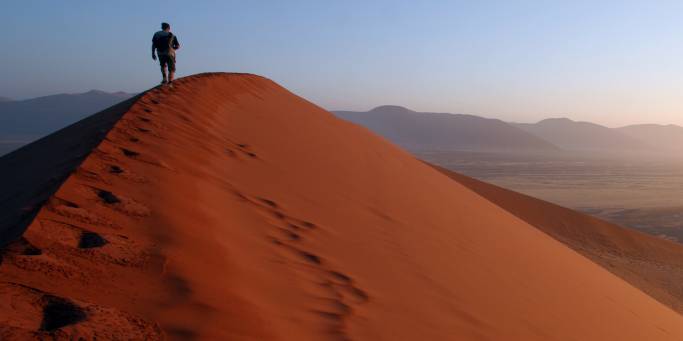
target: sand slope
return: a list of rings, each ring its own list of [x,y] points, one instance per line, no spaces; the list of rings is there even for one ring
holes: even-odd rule
[[[679,312],[683,314],[683,248],[681,244],[622,227],[569,209],[493,185],[435,166],[440,171],[513,214],[575,250]]]
[[[81,163],[102,140],[120,118],[137,99],[137,97],[118,104],[108,109],[87,118],[0,158],[0,205],[0,247],[17,238],[24,230],[44,203],[58,188],[61,184]]]
[[[180,79],[174,89],[150,90],[128,109],[102,141],[41,208],[20,240],[9,245],[0,268],[0,339],[46,336],[61,338],[162,338],[318,340],[682,340],[683,320],[677,313],[525,222],[368,131],[337,118],[266,79],[252,75],[208,74]]]

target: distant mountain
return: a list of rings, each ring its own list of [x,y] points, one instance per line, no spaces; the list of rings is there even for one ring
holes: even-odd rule
[[[8,102],[13,101],[13,99],[6,97],[4,97],[0,96],[0,103],[3,102]]]
[[[341,118],[361,125],[408,149],[417,150],[433,149],[440,150],[502,151],[548,151],[559,150],[556,146],[505,122],[495,119],[489,119],[470,115],[439,113],[423,113],[412,111],[403,107],[386,105],[378,107],[367,112],[335,111],[335,115]]]
[[[551,118],[533,124],[523,123],[511,123],[515,126],[528,132],[563,149],[572,150],[600,150],[607,151],[630,150],[647,150],[653,148],[645,142],[628,135],[618,130],[587,122],[579,122],[564,118]]]
[[[683,127],[675,125],[640,124],[642,125],[633,125],[615,129],[626,135],[644,142],[651,146],[663,151],[683,151]]]
[[[133,96],[134,95],[122,92],[110,93],[94,90],[85,93],[77,94],[60,94],[24,100],[18,100],[0,101],[0,155],[43,136],[53,132],[77,121],[89,115],[104,109]]]
[[[94,113],[128,98],[133,95],[121,92],[110,93],[94,90],[85,93],[77,94],[61,94],[42,97],[25,100],[4,102],[0,103],[0,134],[27,135],[44,135],[66,126]]]

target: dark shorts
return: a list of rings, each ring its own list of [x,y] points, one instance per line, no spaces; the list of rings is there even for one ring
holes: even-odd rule
[[[175,72],[176,68],[175,66],[176,62],[175,60],[175,56],[171,55],[161,54],[157,57],[159,57],[159,61],[162,68],[168,66],[168,70],[172,72]]]

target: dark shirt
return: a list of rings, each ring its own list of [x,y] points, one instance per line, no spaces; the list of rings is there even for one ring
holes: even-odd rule
[[[170,32],[163,31],[159,31],[154,34],[153,39],[152,38],[153,45],[159,55],[175,55],[175,49],[179,48],[179,43],[177,37]],[[168,42],[170,38],[172,41]]]

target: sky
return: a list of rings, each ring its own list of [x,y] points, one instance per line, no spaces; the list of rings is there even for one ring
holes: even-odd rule
[[[91,1],[66,0],[60,1],[3,0],[0,15],[0,96],[20,99],[60,93],[74,93],[92,90],[139,92],[156,85],[160,79],[158,64],[151,59],[151,38],[163,20],[170,23],[182,46],[177,55],[178,76],[210,71],[245,72],[263,75],[328,110],[366,110],[385,104],[401,105],[417,111],[463,113],[518,122],[533,122],[550,117],[565,117],[612,126],[640,123],[683,124],[683,1],[513,1],[351,1]]]

